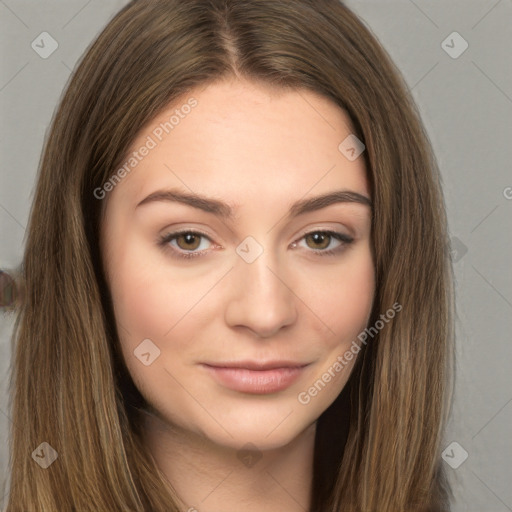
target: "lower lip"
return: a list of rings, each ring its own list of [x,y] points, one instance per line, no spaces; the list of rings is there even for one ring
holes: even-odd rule
[[[265,370],[251,370],[240,368],[217,367],[206,365],[202,365],[215,379],[223,385],[233,390],[241,392],[257,394],[267,394],[281,391],[287,388],[297,379],[306,367],[288,367]]]

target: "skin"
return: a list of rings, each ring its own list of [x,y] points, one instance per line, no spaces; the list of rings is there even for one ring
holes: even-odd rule
[[[199,103],[107,196],[101,238],[104,267],[112,296],[123,355],[134,382],[153,410],[144,426],[147,445],[157,463],[185,503],[183,510],[212,512],[257,511],[307,511],[311,497],[312,466],[316,421],[342,390],[352,370],[355,358],[306,404],[298,402],[299,393],[309,389],[349,347],[368,323],[375,289],[374,268],[370,246],[371,208],[359,203],[338,203],[289,219],[285,216],[294,201],[345,188],[370,198],[363,157],[350,162],[337,147],[352,131],[348,117],[337,105],[322,96],[303,90],[275,90],[263,85],[232,78],[191,92],[143,127],[131,149],[138,149],[158,125],[193,96]],[[282,391],[260,394],[235,391],[219,383],[198,363],[245,359],[265,361],[283,359],[310,363],[295,382]],[[148,195],[161,188],[175,188],[219,199],[237,209],[233,222],[178,202],[152,202],[135,208]],[[333,256],[321,256],[319,252],[339,247],[341,243],[333,237],[318,241],[304,235],[328,229],[352,236],[355,240]],[[250,235],[263,247],[263,253],[249,264],[235,250]],[[181,236],[167,243],[167,250],[157,244],[157,237],[185,228],[204,232],[207,236],[188,241]],[[144,339],[149,339],[161,352],[147,367],[133,353]],[[242,462],[240,448],[251,442],[259,458],[253,465]],[[171,256],[176,252],[199,252],[203,255],[186,260]]]

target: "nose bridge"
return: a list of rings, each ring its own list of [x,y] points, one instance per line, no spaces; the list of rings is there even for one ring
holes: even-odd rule
[[[269,250],[266,250],[252,262],[240,261],[237,264],[240,268],[238,275],[243,284],[244,290],[246,290],[250,296],[256,296],[265,297],[271,301],[276,299],[288,290],[284,284],[285,278],[281,271],[282,265],[279,264],[276,255]]]
[[[269,299],[278,297],[279,295],[288,294],[289,290],[285,285],[288,273],[280,256],[278,249],[279,241],[274,239],[270,232],[258,234],[258,240],[252,236],[247,236],[239,245],[236,250],[237,254],[242,261],[238,261],[236,265],[240,267],[240,272],[241,278],[247,281],[245,286],[250,286],[253,292],[258,294],[268,295]]]
[[[287,273],[274,250],[269,248],[268,249],[251,237],[247,237],[237,248],[237,254],[233,276],[235,280],[234,293],[231,297],[227,312],[227,321],[232,325],[245,325],[262,336],[271,335],[282,327],[293,322],[296,316],[296,308],[295,297],[288,284]]]

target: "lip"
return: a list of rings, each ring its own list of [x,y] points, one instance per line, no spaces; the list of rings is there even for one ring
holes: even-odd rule
[[[297,380],[304,370],[310,363],[306,364],[302,363],[283,361],[266,362],[266,363],[254,361],[242,361],[240,362],[212,363],[202,363],[201,366],[218,382],[222,385],[236,391],[254,394],[269,394],[284,390]]]

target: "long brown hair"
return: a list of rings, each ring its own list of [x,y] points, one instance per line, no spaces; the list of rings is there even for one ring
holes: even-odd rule
[[[113,309],[101,262],[98,237],[103,203],[92,192],[109,180],[142,127],[188,91],[231,75],[257,80],[271,86],[311,90],[330,98],[351,117],[355,135],[366,144],[365,159],[373,204],[372,240],[376,277],[376,291],[370,325],[396,302],[404,309],[362,348],[347,385],[333,404],[318,418],[311,512],[352,511],[448,511],[451,493],[440,455],[453,385],[453,283],[444,202],[439,171],[419,114],[402,77],[369,29],[338,0],[133,0],[116,15],[88,49],[71,78],[54,116],[41,160],[20,271],[25,292],[18,310],[13,338],[10,483],[7,511],[179,511],[183,505],[143,445],[138,410],[145,406],[122,361],[114,320]],[[33,451],[49,449],[45,441],[59,456],[46,470],[34,462]]]

